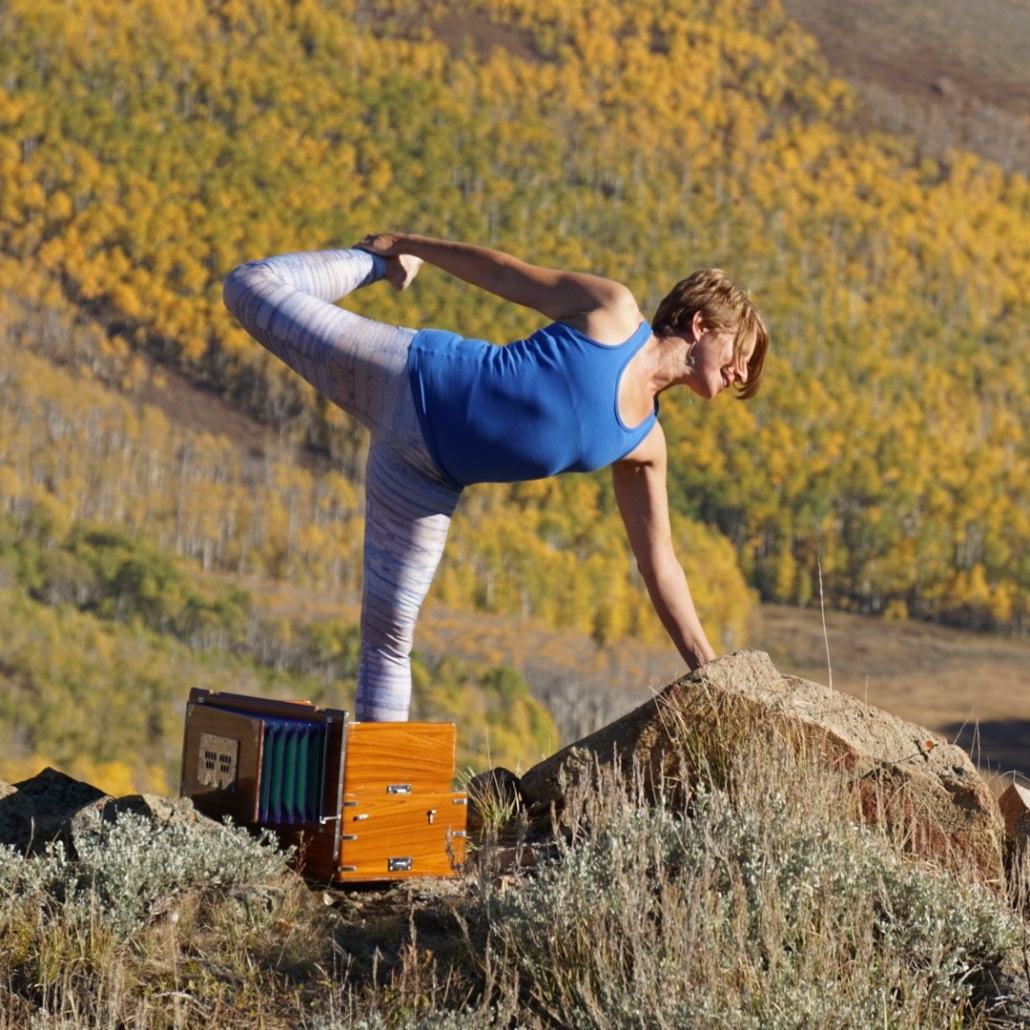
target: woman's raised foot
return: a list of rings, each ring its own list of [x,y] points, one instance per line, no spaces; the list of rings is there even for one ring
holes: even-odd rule
[[[422,259],[409,254],[385,257],[387,268],[385,279],[394,289],[399,291],[405,289],[414,279],[423,263]]]

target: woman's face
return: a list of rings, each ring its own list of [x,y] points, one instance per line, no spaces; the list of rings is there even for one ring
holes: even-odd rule
[[[705,328],[696,315],[694,326],[694,339],[688,355],[689,368],[687,385],[702,398],[711,399],[736,383],[746,383],[748,374],[747,363],[751,353],[734,354],[735,332]]]

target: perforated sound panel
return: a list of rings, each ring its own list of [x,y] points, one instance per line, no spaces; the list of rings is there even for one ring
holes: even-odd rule
[[[238,739],[210,733],[200,733],[197,766],[197,782],[203,786],[225,791],[235,790],[240,744]]]

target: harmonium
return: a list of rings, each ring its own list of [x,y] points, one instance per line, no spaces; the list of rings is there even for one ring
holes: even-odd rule
[[[467,794],[453,791],[456,760],[456,729],[453,723],[352,722],[345,711],[321,708],[306,702],[280,701],[193,688],[186,707],[181,791],[203,815],[273,832],[283,845],[296,845],[298,867],[306,877],[340,883],[370,883],[426,876],[455,876],[462,870],[466,853]]]

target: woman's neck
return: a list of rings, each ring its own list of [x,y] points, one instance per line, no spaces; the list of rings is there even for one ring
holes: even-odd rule
[[[689,380],[691,371],[689,360],[692,344],[682,337],[678,336],[659,337],[654,335],[649,370],[652,389],[655,397],[672,386],[684,384]]]

